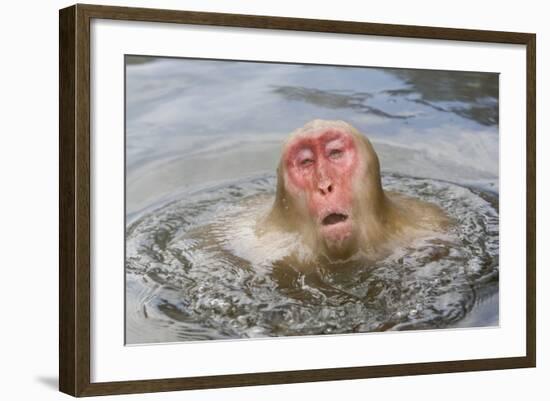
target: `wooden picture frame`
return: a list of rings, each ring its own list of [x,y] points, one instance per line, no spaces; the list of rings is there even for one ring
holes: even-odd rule
[[[382,24],[245,15],[86,5],[79,4],[60,10],[59,21],[60,32],[59,109],[60,138],[59,193],[60,255],[59,276],[59,391],[75,396],[86,396],[180,390],[353,379],[534,367],[536,362],[536,284],[535,261],[536,248],[535,125],[536,118],[535,99],[536,38],[534,34]],[[224,375],[107,382],[91,382],[90,279],[90,223],[91,205],[90,182],[90,120],[90,21],[100,19],[263,29],[332,33],[404,38],[431,39],[522,45],[526,47],[527,98],[526,139],[527,154],[526,231],[526,324],[525,328],[526,356],[483,359],[475,359],[358,367],[347,367]]]

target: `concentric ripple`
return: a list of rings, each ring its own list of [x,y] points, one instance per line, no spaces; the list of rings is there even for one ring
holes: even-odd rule
[[[275,186],[275,176],[262,176],[186,194],[174,201],[138,218],[127,226],[126,237],[126,343],[140,343],[365,332],[391,330],[434,329],[466,325],[498,325],[499,236],[498,195],[442,181],[384,174],[383,183],[386,190],[401,192],[440,205],[456,222],[450,232],[420,240],[405,248],[396,249],[391,255],[373,265],[356,260],[331,269],[321,265],[313,272],[304,274],[280,263],[281,258],[300,245],[292,236],[275,236],[268,241],[258,241],[254,232],[255,221],[269,208]],[[476,307],[488,299],[493,299],[487,316],[475,319]]]

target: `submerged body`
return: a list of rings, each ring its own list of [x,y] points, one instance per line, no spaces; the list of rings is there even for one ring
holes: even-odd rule
[[[446,230],[423,231],[424,235],[402,242],[404,246],[387,247],[387,255],[371,261],[363,257],[328,262],[322,255],[309,255],[300,233],[271,228],[261,236],[257,235],[258,225],[272,210],[276,177],[264,175],[206,189],[171,202],[131,222],[127,230],[127,342],[137,343],[278,336],[308,335],[452,327],[466,318],[468,327],[498,325],[498,196],[448,182],[385,173],[382,184],[391,200],[398,194],[407,194],[409,200],[421,199],[440,206],[454,223]],[[478,307],[487,307],[491,313],[480,315]],[[315,257],[318,262],[306,263],[308,256]]]
[[[350,125],[342,121],[315,120],[292,133],[284,145],[277,173],[277,187],[275,200],[267,216],[258,222],[257,231],[260,237],[272,231],[297,234],[308,251],[291,256],[295,264],[306,265],[324,257],[331,261],[345,260],[359,253],[369,259],[379,259],[396,247],[405,245],[413,240],[431,233],[444,230],[451,221],[439,207],[398,193],[384,191],[381,182],[379,160],[369,140]]]

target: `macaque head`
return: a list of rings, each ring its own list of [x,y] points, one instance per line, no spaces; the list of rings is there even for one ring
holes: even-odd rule
[[[378,159],[369,141],[350,125],[342,121],[331,121],[315,120],[292,133],[284,145],[278,171],[277,198],[273,209],[280,209],[278,215],[292,230],[300,232],[311,246],[317,249],[321,247],[328,256],[345,257],[356,251],[363,232],[362,226],[370,219],[374,224],[384,198],[380,180],[380,172]]]

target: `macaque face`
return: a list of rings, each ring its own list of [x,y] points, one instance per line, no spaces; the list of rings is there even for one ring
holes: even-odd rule
[[[285,169],[284,184],[287,192],[303,210],[301,212],[307,214],[311,222],[316,226],[316,230],[327,244],[341,245],[353,236],[354,223],[353,216],[353,184],[360,169],[357,144],[354,137],[344,130],[332,128],[296,136],[286,145],[283,156],[283,161]]]

